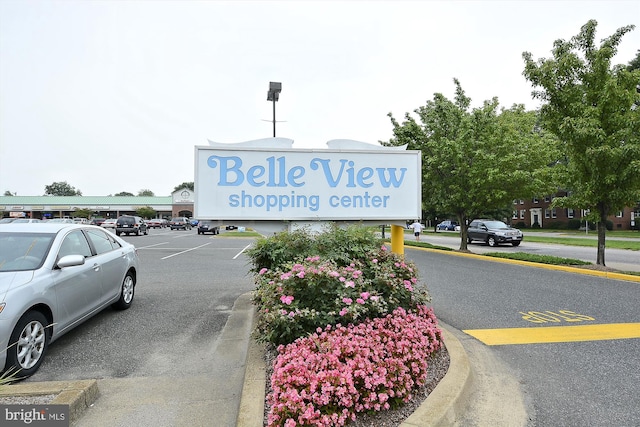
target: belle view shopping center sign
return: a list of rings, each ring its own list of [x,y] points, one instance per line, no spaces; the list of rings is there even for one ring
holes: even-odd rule
[[[268,221],[301,222],[328,221],[399,223],[421,217],[421,157],[419,151],[409,151],[402,147],[383,147],[350,140],[329,140],[327,149],[292,149],[293,141],[285,138],[269,138],[267,139],[234,144],[212,143],[208,146],[195,146],[195,191],[194,214],[195,218],[231,221]]]

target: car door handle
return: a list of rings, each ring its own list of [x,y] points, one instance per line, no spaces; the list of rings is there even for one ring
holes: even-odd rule
[[[96,272],[100,270],[100,265],[98,264],[94,264],[92,267]]]

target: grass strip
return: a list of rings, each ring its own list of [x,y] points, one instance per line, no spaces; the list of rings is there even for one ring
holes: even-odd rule
[[[500,258],[509,259],[554,265],[592,265],[591,262],[575,259],[558,257],[549,255],[531,254],[520,252],[513,253],[493,252],[483,254],[486,256]]]
[[[597,247],[597,239],[586,238],[556,237],[550,237],[527,234],[524,240],[527,242],[545,243],[589,247]],[[605,242],[606,247],[609,248],[629,250],[640,251],[640,241],[630,241],[607,239]]]

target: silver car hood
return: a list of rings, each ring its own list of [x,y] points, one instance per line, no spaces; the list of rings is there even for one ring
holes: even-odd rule
[[[6,293],[11,289],[17,287],[24,285],[32,281],[34,276],[34,270],[29,270],[27,271],[18,271],[0,272],[0,301],[4,301]]]

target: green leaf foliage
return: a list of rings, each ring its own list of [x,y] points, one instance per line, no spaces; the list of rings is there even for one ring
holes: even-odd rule
[[[422,151],[423,183],[423,206],[437,212],[447,212],[456,216],[459,223],[464,225],[473,219],[512,205],[512,201],[517,198],[528,198],[556,190],[555,178],[559,167],[549,167],[556,164],[559,157],[557,139],[540,128],[537,114],[517,104],[508,109],[500,109],[497,98],[484,102],[481,107],[470,108],[471,99],[466,96],[458,80],[454,79],[456,88],[454,101],[447,99],[444,95],[436,93],[433,99],[414,111],[415,116],[407,113],[402,125],[389,113],[393,127],[394,137],[383,145],[395,146],[407,144],[409,149]],[[460,249],[466,250],[466,226],[462,228]]]
[[[544,102],[541,108],[542,124],[562,141],[563,156],[566,160],[566,172],[562,181],[570,195],[554,200],[555,206],[574,207],[591,210],[597,217],[599,238],[597,264],[604,264],[606,221],[609,215],[637,203],[640,197],[640,110],[637,106],[640,100],[636,87],[640,81],[640,70],[622,65],[611,66],[611,62],[624,35],[634,29],[634,25],[623,27],[596,45],[595,40],[597,21],[591,20],[584,25],[579,34],[567,41],[558,39],[554,44],[551,58],[544,58],[534,61],[531,53],[523,53],[525,64],[524,76],[535,86],[534,97]]]

